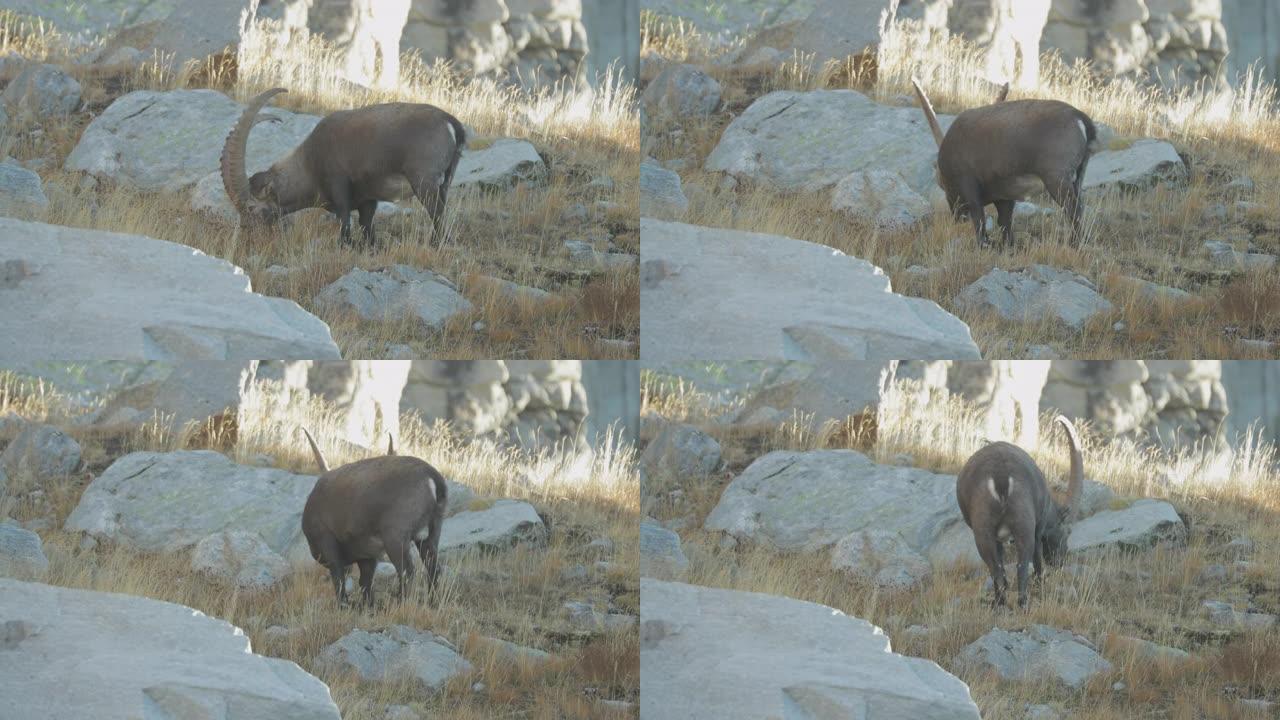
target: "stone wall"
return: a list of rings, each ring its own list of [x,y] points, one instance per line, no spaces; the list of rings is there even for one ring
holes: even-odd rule
[[[402,50],[417,50],[427,62],[440,58],[452,60],[470,74],[503,78],[529,87],[561,78],[580,79],[586,70],[582,60],[589,50],[581,0],[413,0],[401,40]]]
[[[582,383],[582,363],[578,361],[412,361],[407,383],[400,401],[401,412],[416,411],[425,421],[446,420],[470,435],[491,438],[530,449],[547,447],[562,441],[581,446],[586,444],[584,423],[588,410],[586,391]]]
[[[1222,367],[1219,361],[1072,361],[1053,361],[1040,401],[1042,411],[1056,410],[1071,418],[1090,421],[1096,430],[1105,437],[1129,438],[1139,442],[1165,447],[1184,446],[1203,440],[1215,447],[1225,444],[1224,420],[1227,414],[1227,395],[1221,380]]]
[[[1105,75],[1146,75],[1168,86],[1177,78],[1184,83],[1202,78],[1216,80],[1225,78],[1228,38],[1222,19],[1222,3],[1217,0],[1054,0],[1042,38],[1042,50],[1057,49],[1068,62],[1077,58],[1091,60]]]

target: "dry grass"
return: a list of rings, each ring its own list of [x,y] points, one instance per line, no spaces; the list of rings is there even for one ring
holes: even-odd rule
[[[408,704],[421,714],[465,718],[564,718],[629,717],[598,704],[596,699],[637,700],[638,691],[638,635],[634,630],[592,633],[575,630],[560,613],[567,600],[591,602],[598,609],[638,614],[637,492],[633,450],[604,448],[591,457],[553,451],[534,455],[459,438],[440,423],[429,427],[407,416],[398,452],[427,459],[447,476],[472,487],[480,496],[521,498],[533,504],[549,525],[546,548],[517,547],[504,553],[447,555],[438,590],[428,599],[397,603],[382,591],[375,611],[336,607],[327,574],[317,564],[303,567],[275,589],[252,595],[191,573],[187,554],[143,555],[108,543],[84,550],[78,535],[58,530],[91,479],[122,454],[136,450],[221,449],[240,463],[260,462],[265,453],[273,465],[304,473],[314,472],[314,463],[295,428],[304,424],[316,431],[333,466],[364,456],[357,446],[322,440],[339,435],[334,409],[317,398],[280,412],[275,383],[259,382],[257,398],[241,411],[229,448],[225,430],[191,427],[172,433],[153,423],[138,429],[86,428],[73,420],[88,409],[74,406],[46,385],[0,372],[0,416],[11,410],[27,418],[57,425],[82,444],[86,472],[47,488],[44,497],[0,500],[19,521],[48,516],[54,529],[40,532],[51,564],[47,582],[57,585],[145,596],[190,606],[244,628],[258,653],[290,659],[328,683],[344,718],[380,720],[386,704]],[[355,627],[375,630],[397,623],[430,630],[454,642],[476,669],[430,698],[405,685],[367,683],[318,671],[313,662],[323,648]],[[552,652],[554,659],[543,664],[514,663],[495,656],[482,637],[495,637]],[[561,571],[581,563],[590,570],[584,579],[562,580]],[[276,624],[301,631],[287,638],[268,637],[263,631]],[[614,550],[604,553],[585,549],[588,541],[610,537]],[[593,569],[600,560],[609,562],[607,569]]]
[[[775,449],[853,448],[884,464],[905,453],[916,467],[954,474],[983,442],[983,427],[970,407],[954,397],[920,406],[918,387],[900,382],[881,409],[874,433],[811,432],[803,422],[774,427],[730,428],[709,419],[697,388],[678,388],[647,371],[642,378],[642,413],[695,424],[721,441],[728,471],[709,478],[683,478],[675,487],[649,485],[641,510],[661,520],[676,520],[690,567],[685,581],[708,586],[762,592],[822,603],[877,624],[891,637],[896,652],[932,659],[967,682],[985,719],[1021,720],[1027,703],[1056,703],[1081,720],[1114,720],[1137,717],[1221,719],[1242,717],[1239,698],[1280,698],[1276,658],[1280,653],[1280,628],[1245,632],[1216,628],[1199,613],[1202,599],[1225,600],[1263,612],[1280,613],[1280,568],[1267,561],[1280,546],[1280,478],[1275,447],[1250,442],[1239,448],[1227,482],[1212,484],[1194,471],[1206,461],[1196,447],[1157,452],[1118,442],[1105,443],[1086,426],[1081,431],[1087,476],[1113,488],[1121,505],[1138,496],[1165,497],[1189,520],[1188,546],[1070,559],[1073,572],[1049,571],[1027,612],[1003,611],[993,614],[982,591],[986,570],[961,566],[935,567],[932,579],[917,591],[886,592],[831,570],[826,553],[782,554],[748,542],[722,548],[719,535],[700,529],[728,482],[757,457]],[[995,626],[1016,630],[1038,622],[1088,636],[1116,668],[1074,694],[1042,684],[1005,682],[958,669],[953,660],[960,649]],[[1223,545],[1243,535],[1256,543],[1249,568],[1223,585],[1199,581],[1196,576],[1207,563],[1233,563]],[[1196,657],[1188,663],[1152,663],[1140,659],[1115,635],[1137,637],[1186,650]],[[1051,480],[1067,476],[1067,454],[1058,437],[1031,453]],[[929,628],[920,636],[903,632],[914,624]],[[650,423],[641,444],[654,433]]]
[[[15,133],[5,140],[5,150],[20,161],[39,160],[51,206],[42,220],[56,224],[145,235],[191,246],[244,267],[257,291],[292,299],[328,322],[344,357],[385,357],[390,345],[407,345],[413,357],[470,358],[495,357],[636,357],[639,328],[637,269],[592,269],[570,261],[562,241],[587,240],[602,252],[611,244],[630,253],[638,253],[637,192],[638,119],[632,87],[612,82],[594,93],[559,86],[528,94],[488,82],[464,80],[442,64],[427,66],[414,55],[404,58],[401,83],[393,89],[372,91],[339,80],[337,55],[318,37],[278,48],[266,20],[251,26],[237,55],[212,66],[170,72],[153,63],[138,67],[106,67],[75,62],[94,47],[71,50],[56,30],[7,13],[0,16],[0,53],[13,49],[30,59],[58,64],[81,82],[87,110],[60,121],[49,120],[37,133]],[[318,114],[385,101],[427,102],[449,110],[473,130],[470,145],[479,149],[498,137],[520,137],[533,143],[550,167],[546,184],[535,187],[522,185],[507,193],[456,190],[450,195],[444,238],[434,238],[424,212],[378,220],[378,248],[338,246],[336,219],[322,210],[301,211],[287,226],[251,236],[190,209],[187,192],[144,193],[108,182],[90,184],[60,168],[90,120],[119,96],[136,89],[214,88],[242,101],[273,85],[290,89],[276,103],[290,110]],[[319,311],[312,305],[316,292],[354,267],[376,269],[396,262],[431,269],[453,280],[476,308],[436,333],[411,322],[364,322],[352,315]],[[552,292],[549,302],[519,305],[496,300],[488,285],[473,280],[487,275]],[[563,221],[562,212],[579,203],[588,209],[586,220]],[[611,188],[589,185],[604,175],[614,180]],[[264,272],[274,264],[290,270],[282,276]]]
[[[875,72],[831,65],[816,73],[802,63],[748,66],[719,64],[708,52],[713,45],[689,24],[646,12],[643,25],[643,53],[655,53],[670,61],[695,63],[722,83],[722,109],[703,121],[683,121],[675,134],[666,125],[647,128],[641,150],[661,160],[683,159],[691,170],[680,172],[691,204],[685,223],[777,234],[827,245],[885,268],[897,292],[932,299],[968,323],[984,357],[1023,357],[1032,345],[1048,345],[1057,356],[1089,358],[1176,357],[1274,357],[1275,348],[1240,340],[1280,341],[1280,320],[1267,310],[1274,272],[1215,268],[1202,248],[1205,240],[1226,240],[1239,249],[1280,255],[1280,206],[1266,200],[1280,190],[1280,125],[1275,88],[1250,76],[1233,99],[1184,91],[1175,94],[1122,81],[1099,81],[1079,67],[1067,67],[1055,54],[1043,57],[1041,86],[1033,92],[1014,91],[1010,97],[1052,97],[1072,103],[1116,131],[1115,149],[1140,136],[1168,139],[1190,165],[1190,179],[1185,187],[1087,198],[1085,219],[1090,234],[1082,248],[1072,248],[1060,213],[1050,218],[1018,221],[1016,249],[994,250],[976,248],[970,225],[950,222],[943,203],[922,229],[884,232],[833,211],[826,193],[786,194],[740,182],[736,190],[721,187],[721,175],[700,169],[730,121],[758,98],[774,90],[856,89],[885,104],[914,106],[908,79],[919,75],[940,112],[952,113],[991,102],[993,92],[973,47],[956,38],[920,52],[910,28],[903,28],[884,45]],[[994,267],[1010,270],[1039,262],[1078,272],[1093,280],[1116,307],[1076,332],[1051,323],[1010,323],[993,315],[959,310],[953,300],[959,291]],[[1129,289],[1128,276],[1186,290],[1196,296],[1188,302],[1150,302]],[[1255,182],[1255,191],[1241,195],[1227,190],[1227,183],[1243,174]],[[1229,210],[1226,220],[1208,219],[1203,210],[1221,202]],[[928,276],[906,273],[913,264],[934,270]],[[1236,212],[1237,199],[1257,202],[1258,206]],[[641,77],[642,87],[658,70],[654,62]],[[747,50],[768,40],[746,41]],[[1043,197],[1037,204],[1053,207],[1053,201]]]

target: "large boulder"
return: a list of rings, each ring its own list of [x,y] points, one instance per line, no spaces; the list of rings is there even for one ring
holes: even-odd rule
[[[56,427],[37,423],[27,423],[0,455],[0,464],[8,478],[8,493],[15,494],[38,488],[43,482],[64,478],[72,473],[79,467],[81,460],[81,448],[75,440]]]
[[[28,65],[11,80],[0,97],[3,101],[10,116],[16,119],[23,118],[29,121],[39,121],[52,116],[65,116],[75,111],[81,102],[81,85],[56,65],[32,63]]]
[[[464,151],[456,169],[451,187],[459,188],[473,185],[485,189],[504,191],[509,190],[518,183],[537,184],[545,180],[547,172],[546,165],[533,145],[527,141],[513,138],[501,138],[486,147]]]
[[[828,247],[783,237],[642,219],[641,274],[641,358],[649,362],[729,357],[752,360],[800,360],[838,362],[873,359],[924,358],[980,358],[967,326],[931,301],[893,294],[888,277],[876,266]]]
[[[0,616],[6,620],[0,650],[0,697],[6,697],[5,717],[11,720],[77,720],[81,718],[202,717],[239,718],[269,717],[279,720],[338,720],[340,716],[325,684],[290,661],[252,654],[249,638],[238,628],[189,607],[129,595],[89,591],[0,579]]]
[[[1124,149],[1103,151],[1095,154],[1090,158],[1082,186],[1085,191],[1102,191],[1110,189],[1129,190],[1147,190],[1158,184],[1182,184],[1188,179],[1188,170],[1173,145],[1163,140],[1141,139]]]
[[[891,6],[897,6],[887,0],[819,0],[814,9],[797,27],[791,47],[801,56],[819,67],[830,61],[839,63],[850,57],[869,55],[873,60],[881,38],[881,31],[894,17]]]
[[[225,413],[235,418],[254,382],[257,360],[235,362],[219,361],[190,361],[165,365],[164,369],[158,368],[109,394],[95,419],[103,424],[156,422],[178,432],[191,423],[199,424]]]
[[[413,1],[408,0],[307,0],[306,5],[311,5],[307,24],[311,30],[322,35],[333,44],[340,58],[343,76],[350,82],[387,89],[398,87],[399,77],[399,59],[402,35]]]
[[[678,579],[688,567],[688,560],[682,549],[679,535],[672,531],[648,519],[643,519],[640,528],[640,575],[647,577],[654,577],[662,579]]]
[[[0,216],[35,217],[40,215],[48,208],[49,202],[42,188],[40,175],[10,160],[0,162]]]
[[[721,87],[717,81],[695,66],[686,64],[666,66],[647,86],[642,96],[650,117],[660,117],[668,115],[678,118],[708,116],[718,108],[721,97]]]
[[[703,527],[783,551],[807,552],[828,549],[854,532],[884,531],[900,538],[914,553],[944,561],[959,557],[976,557],[971,534],[955,502],[955,477],[909,467],[880,465],[853,450],[823,450],[803,452],[775,451],[759,457],[725,488],[719,501],[706,519]],[[892,557],[885,556],[880,562],[892,567]],[[887,540],[875,544],[888,549]]]
[[[1100,655],[1088,640],[1069,632],[1042,625],[1033,625],[1026,630],[1015,633],[996,627],[962,649],[955,663],[974,672],[991,671],[1004,680],[1032,681],[1049,680],[1071,689],[1080,689],[1089,679],[1112,670],[1112,665]]]
[[[234,585],[239,588],[249,590],[264,590],[276,585],[285,579],[291,572],[290,565],[255,533],[236,530],[219,532],[207,536],[195,545],[191,560],[192,569],[197,572]]]
[[[118,542],[145,552],[172,552],[191,547],[213,533],[240,531],[258,534],[270,549],[294,562],[311,562],[311,555],[301,531],[302,508],[316,481],[315,476],[297,475],[280,469],[239,466],[221,453],[204,450],[163,453],[133,452],[115,461],[87,487],[65,524],[65,530],[84,532],[96,538]]]
[[[42,580],[48,570],[49,562],[43,551],[42,542],[38,535],[11,522],[0,522],[0,576],[25,580]]]
[[[400,403],[410,369],[410,360],[354,360],[334,362],[315,361],[310,363],[306,377],[306,387],[310,393],[324,398],[339,412],[340,431],[347,441],[366,446],[384,448],[390,436],[398,440],[400,435]]]
[[[716,440],[692,425],[672,423],[663,426],[656,437],[647,445],[639,460],[650,478],[660,476],[683,480],[703,477],[716,470],[721,460],[721,448]]]
[[[932,213],[930,202],[906,183],[898,173],[879,169],[870,169],[853,172],[838,182],[832,192],[832,209],[854,219],[871,224],[882,230],[901,230],[910,228]]]
[[[1039,78],[1039,57],[1042,33],[1053,0],[957,0],[949,13],[948,25],[951,31],[975,43],[985,56],[985,77],[992,80],[1004,79],[1015,80],[1015,66],[1019,71],[1016,75],[1017,84],[1026,88],[1035,88]],[[944,4],[950,4],[951,0],[945,0]]]
[[[879,104],[854,90],[812,91],[776,91],[759,98],[729,124],[705,163],[706,170],[726,172],[738,178],[786,192],[826,191],[856,171],[872,170],[896,173],[912,191],[926,198],[937,191],[934,164],[938,150],[925,118],[917,107],[893,107]],[[946,131],[954,116],[940,115],[938,120]]]
[[[1160,542],[1179,544],[1185,542],[1187,533],[1185,525],[1171,504],[1162,500],[1144,498],[1123,509],[1104,511],[1074,523],[1071,528],[1068,544],[1069,550],[1073,552],[1113,547],[1124,549],[1144,549]]]
[[[664,168],[651,158],[645,158],[641,163],[639,176],[640,192],[640,214],[647,217],[676,218],[683,216],[688,209],[689,203],[681,188],[681,178],[676,172]]]
[[[139,236],[34,223],[0,218],[0,255],[19,265],[19,271],[1,276],[0,287],[0,337],[25,338],[26,342],[0,346],[0,354],[6,361],[109,359],[178,359],[339,358],[338,350],[326,324],[291,301],[254,294],[248,276],[234,265],[179,244]]]
[[[1082,275],[1039,264],[1011,272],[996,267],[962,290],[955,298],[957,308],[972,311],[988,310],[1009,321],[1028,322],[1055,321],[1078,331],[1091,318],[1098,314],[1110,312],[1115,308],[1108,300],[1098,293],[1093,283]]]
[[[892,653],[889,639],[879,628],[827,606],[766,594],[717,589],[641,578],[641,717],[668,718],[732,717],[737,718],[819,718],[898,717],[916,720],[976,720],[981,716],[964,683],[931,661]]]
[[[446,683],[454,677],[472,671],[472,666],[447,639],[429,632],[402,625],[393,625],[380,632],[374,633],[359,629],[355,629],[325,648],[317,658],[316,665],[328,673],[353,672],[365,681],[382,682],[409,681],[424,693],[433,694],[441,690]]]
[[[485,550],[506,549],[518,543],[541,544],[546,541],[547,533],[546,527],[534,508],[529,503],[513,500],[499,500],[482,510],[464,510],[448,518],[443,526],[439,546],[440,552],[473,548]]]
[[[219,159],[225,139],[245,107],[220,92],[209,90],[156,91],[140,90],[119,97],[87,126],[64,164],[67,170],[87,172],[99,178],[150,191],[178,191],[191,187],[203,178],[219,172]],[[296,147],[314,128],[321,118],[268,107],[261,114],[281,121],[259,123],[250,134],[246,156],[247,172],[262,171]]]
[[[832,568],[882,589],[898,590],[912,588],[927,580],[933,574],[929,560],[905,542],[898,533],[888,530],[867,530],[850,533],[834,545],[831,552],[831,564]]]
[[[383,322],[416,321],[433,330],[440,330],[452,316],[472,310],[471,304],[450,280],[429,270],[422,270],[402,264],[398,264],[368,272],[358,266],[321,290],[314,299],[315,305],[330,312],[351,311],[364,320]]]

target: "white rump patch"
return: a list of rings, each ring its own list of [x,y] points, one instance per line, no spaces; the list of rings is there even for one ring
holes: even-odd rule
[[[425,526],[421,529],[415,534],[414,539],[420,541],[425,540],[429,537],[430,527],[429,525]]]
[[[994,481],[994,477],[989,477],[987,481],[987,487],[991,496],[996,500],[1000,502],[1001,498],[997,491],[995,487]]]
[[[1003,541],[1007,540],[1010,536],[1010,531],[1007,526],[1002,524],[997,529],[997,540]]]
[[[455,146],[458,144],[456,134],[453,123],[445,121],[448,131]]]
[[[1086,144],[1089,142],[1087,130],[1085,123],[1081,119],[1077,118],[1077,124],[1082,134],[1082,136]]]

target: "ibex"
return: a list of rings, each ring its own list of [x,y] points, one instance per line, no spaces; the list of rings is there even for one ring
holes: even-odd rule
[[[245,157],[247,140],[252,127],[263,120],[278,121],[277,117],[258,117],[261,108],[274,96],[287,90],[275,87],[253,98],[226,139],[221,156],[221,173],[225,189],[244,224],[274,221],[287,214],[306,208],[322,207],[333,213],[341,223],[340,240],[351,241],[350,214],[356,210],[367,243],[374,243],[373,219],[379,201],[401,201],[416,195],[432,219],[435,235],[439,239],[447,193],[467,138],[462,124],[447,112],[427,104],[387,103],[333,113],[322,119],[296,149],[264,171],[246,178]]]
[[[954,217],[968,217],[973,224],[979,245],[986,245],[985,206],[994,203],[1005,246],[1013,244],[1013,212],[1016,203],[1042,188],[1060,205],[1072,224],[1072,239],[1078,246],[1082,235],[1081,189],[1090,155],[1099,149],[1096,127],[1087,114],[1062,101],[1033,99],[1004,101],[1008,88],[1003,88],[995,103],[959,113],[944,136],[931,103],[916,79],[911,80],[915,91],[938,146],[937,179]]]
[[[346,600],[345,583],[347,567],[354,562],[359,568],[363,602],[373,605],[372,583],[378,560],[385,553],[395,567],[401,598],[407,582],[414,574],[409,545],[416,544],[426,569],[429,589],[434,586],[437,575],[437,551],[447,504],[447,485],[442,475],[429,464],[417,458],[396,455],[393,441],[389,442],[388,455],[356,461],[331,470],[311,434],[303,429],[321,473],[305,504],[302,517],[302,528],[313,557],[329,570],[339,604]]]
[[[1067,418],[1060,415],[1054,419],[1065,430],[1070,448],[1070,478],[1065,504],[1059,505],[1051,496],[1042,473],[1027,452],[1008,442],[993,442],[978,450],[966,463],[957,478],[956,495],[964,519],[973,532],[978,551],[991,574],[994,588],[993,606],[1006,605],[1003,542],[1012,537],[1017,547],[1019,607],[1025,607],[1028,602],[1027,576],[1029,563],[1034,563],[1037,581],[1042,575],[1044,560],[1058,567],[1065,559],[1070,524],[1083,487],[1083,461],[1075,428]]]

